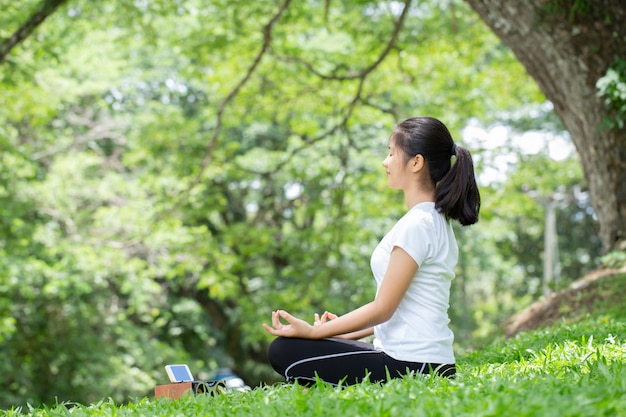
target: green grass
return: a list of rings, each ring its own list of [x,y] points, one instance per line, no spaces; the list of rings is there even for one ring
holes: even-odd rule
[[[91,406],[67,403],[36,409],[17,409],[0,412],[2,416],[215,416],[339,416],[343,417],[364,416],[559,416],[626,416],[626,320],[605,317],[601,318],[589,317],[577,323],[561,324],[549,329],[543,329],[522,334],[512,339],[495,343],[483,349],[459,358],[459,374],[454,380],[426,377],[411,377],[391,381],[383,385],[366,383],[346,388],[337,388],[319,384],[308,390],[292,385],[281,384],[259,388],[247,393],[232,392],[216,397],[199,395],[174,401],[164,399],[144,398],[121,406],[106,399]]]

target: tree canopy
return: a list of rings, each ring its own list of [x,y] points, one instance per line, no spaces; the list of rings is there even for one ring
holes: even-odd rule
[[[377,241],[403,212],[401,196],[386,189],[381,164],[392,127],[403,118],[419,114],[437,116],[449,126],[456,140],[469,145],[480,172],[496,169],[499,179],[481,184],[484,204],[479,225],[457,231],[462,252],[450,311],[461,348],[477,343],[520,305],[540,295],[543,206],[527,192],[531,189],[544,196],[558,190],[576,196],[558,212],[562,275],[554,290],[594,267],[601,246],[578,156],[559,161],[506,146],[499,150],[513,159],[506,171],[487,147],[472,144],[464,130],[471,122],[487,127],[497,124],[539,131],[547,129],[567,139],[541,91],[512,53],[464,2],[289,1],[220,2],[210,0],[174,1],[89,0],[0,2],[0,102],[0,318],[0,368],[6,390],[0,393],[0,405],[50,403],[56,398],[87,402],[108,396],[120,401],[147,393],[164,377],[163,364],[187,361],[200,379],[221,366],[231,366],[252,385],[275,380],[264,355],[269,338],[260,325],[276,307],[307,315],[326,309],[339,314],[372,298],[374,291],[368,259]]]

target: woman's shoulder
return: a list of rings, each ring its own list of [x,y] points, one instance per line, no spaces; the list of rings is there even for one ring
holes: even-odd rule
[[[411,225],[434,224],[441,215],[435,207],[434,203],[427,202],[425,203],[421,203],[417,205],[412,208],[401,218],[399,222],[405,223],[407,225]]]

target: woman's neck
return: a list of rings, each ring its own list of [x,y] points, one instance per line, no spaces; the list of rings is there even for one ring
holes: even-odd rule
[[[429,174],[427,165],[423,165],[421,169],[416,170],[412,172],[413,176],[412,179],[408,180],[403,188],[406,206],[409,210],[418,204],[425,202],[435,202],[435,196],[436,184],[431,179]]]
[[[434,189],[428,190],[413,189],[411,190],[404,190],[405,202],[408,210],[421,203],[426,202],[435,202],[435,196]]]

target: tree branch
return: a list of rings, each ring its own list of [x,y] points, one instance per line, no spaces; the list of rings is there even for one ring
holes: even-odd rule
[[[273,27],[280,17],[290,4],[291,0],[285,0],[276,13],[271,18],[267,24],[263,27],[263,45],[245,75],[222,102],[219,107],[216,118],[216,125],[212,136],[207,147],[207,151],[201,164],[200,169],[193,182],[188,188],[189,190],[199,183],[206,168],[211,162],[212,156],[220,134],[223,114],[228,104],[234,99],[241,89],[250,79],[260,63],[263,57],[271,45]]]
[[[212,161],[214,151],[218,142],[222,127],[223,114],[227,107],[243,87],[250,79],[258,67],[262,59],[270,48],[272,39],[272,29],[281,16],[291,3],[291,0],[284,0],[277,11],[270,19],[263,28],[263,43],[254,60],[241,80],[235,86],[224,99],[219,106],[217,111],[214,130],[208,143],[204,157],[199,167],[197,174],[188,186],[173,197],[176,201],[174,207],[180,204],[193,188],[199,184],[206,169]],[[166,212],[163,212],[156,215],[152,222],[158,222]]]
[[[11,50],[33,33],[38,26],[58,8],[68,0],[43,0],[39,5],[37,9],[26,22],[21,25],[10,37],[0,42],[0,64],[4,63]]]
[[[385,47],[376,60],[367,67],[362,69],[357,72],[351,72],[345,75],[324,74],[315,69],[313,64],[298,57],[289,56],[277,57],[286,62],[294,62],[299,63],[316,76],[322,79],[327,80],[344,81],[364,78],[373,71],[380,65],[395,46],[398,36],[402,28],[410,7],[412,0],[405,0],[403,10],[399,18],[394,24],[394,29]]]
[[[399,18],[394,24],[394,29],[384,49],[373,63],[354,74],[345,76],[326,75],[319,72],[309,63],[301,59],[294,57],[283,57],[282,59],[286,61],[296,61],[304,65],[310,72],[324,80],[345,81],[359,79],[358,86],[353,98],[348,105],[345,112],[340,120],[316,137],[304,140],[304,144],[291,150],[282,161],[275,165],[272,170],[275,172],[281,169],[297,154],[312,144],[320,141],[335,133],[339,130],[348,131],[347,125],[350,118],[355,107],[359,102],[363,102],[362,97],[363,88],[367,77],[371,73],[381,64],[395,46],[400,32],[403,27],[405,19],[408,13],[412,0],[404,0],[404,8]],[[249,172],[253,172],[257,174],[264,174],[261,172],[246,170]],[[388,110],[387,113],[394,114]],[[247,168],[239,167],[244,170]]]

